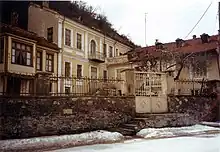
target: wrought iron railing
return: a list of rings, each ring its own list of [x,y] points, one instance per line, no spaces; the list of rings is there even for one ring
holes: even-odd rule
[[[125,82],[122,80],[106,78],[100,78],[76,77],[72,76],[68,77],[48,76],[50,77],[33,77],[28,79],[19,77],[7,77],[7,79],[3,79],[6,77],[1,77],[0,95],[3,96],[122,96],[122,86]]]
[[[135,95],[138,96],[157,96],[162,93],[162,75],[161,73],[145,72],[136,72],[135,75]]]
[[[174,86],[171,90],[171,94],[180,95],[201,95],[206,93],[208,88],[207,87],[207,81],[205,80],[178,80],[174,81]]]
[[[105,61],[105,57],[104,57],[103,53],[99,52],[90,52],[88,53],[88,57],[90,60],[94,60],[103,61],[104,62]]]

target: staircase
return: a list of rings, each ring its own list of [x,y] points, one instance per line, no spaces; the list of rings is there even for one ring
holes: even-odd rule
[[[110,131],[118,132],[124,135],[125,136],[135,136],[137,132],[138,132],[142,129],[149,127],[149,128],[154,127],[154,128],[169,127],[173,126],[173,127],[177,124],[173,123],[173,124],[168,123],[177,117],[186,116],[185,114],[171,113],[165,113],[163,114],[136,114],[135,118],[134,118],[125,124],[123,124],[119,126],[116,128],[110,129]],[[182,126],[191,125],[193,124],[184,124],[183,122]]]

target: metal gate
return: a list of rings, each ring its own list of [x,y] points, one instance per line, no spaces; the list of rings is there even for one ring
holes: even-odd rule
[[[135,92],[136,112],[139,113],[161,113],[166,112],[168,111],[167,102],[167,94],[166,96],[167,86],[166,76],[164,73],[152,72],[135,72]]]

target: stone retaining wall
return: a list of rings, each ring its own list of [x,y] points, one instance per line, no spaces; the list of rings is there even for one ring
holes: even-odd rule
[[[168,102],[169,112],[174,113],[183,113],[188,114],[191,116],[193,116],[193,119],[198,122],[203,121],[216,121],[219,114],[218,110],[220,101],[216,98],[211,97],[193,96],[169,96],[168,98]]]
[[[134,114],[135,110],[135,106],[134,97],[114,97],[110,98],[98,97],[89,97],[67,98],[31,98],[25,97],[20,99],[2,98],[0,100],[0,105],[1,109],[0,114],[1,123],[0,132],[0,139],[17,138],[22,138],[39,136],[52,135],[68,134],[77,133],[99,129],[103,129],[108,128],[115,127],[120,124],[124,123],[131,119]]]

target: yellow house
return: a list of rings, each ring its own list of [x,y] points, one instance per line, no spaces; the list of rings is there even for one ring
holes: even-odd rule
[[[40,77],[45,78],[46,75],[50,76],[57,75],[58,70],[57,66],[57,62],[59,49],[57,45],[49,42],[45,39],[37,36],[37,34],[9,25],[1,24],[0,30],[1,32],[0,36],[1,38],[0,48],[1,54],[0,52],[1,57],[0,66],[0,93],[8,95],[32,95],[40,93],[58,92],[57,91],[58,86],[56,82],[47,81],[47,83],[41,81]],[[46,86],[45,91],[41,86]]]
[[[39,34],[39,35],[48,39],[48,33],[53,33],[51,40],[58,45],[62,50],[58,58],[58,73],[59,77],[74,77],[79,78],[83,77],[96,78],[109,78],[107,77],[115,78],[119,77],[119,71],[130,66],[128,63],[126,56],[121,56],[132,49],[132,45],[119,40],[119,39],[104,35],[101,31],[92,27],[85,26],[79,21],[71,19],[49,8],[48,4],[41,6],[34,4],[30,4],[28,12],[28,29]],[[67,83],[59,82],[59,92],[70,92],[73,90],[71,82]],[[123,61],[121,63],[120,60],[122,57]],[[126,59],[126,65],[124,63]]]

